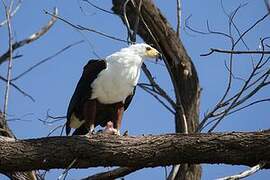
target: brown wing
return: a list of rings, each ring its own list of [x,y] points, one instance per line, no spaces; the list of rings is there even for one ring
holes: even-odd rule
[[[72,114],[75,113],[75,116],[80,120],[84,119],[82,118],[83,114],[82,112],[85,101],[90,98],[92,93],[91,92],[92,90],[91,85],[98,75],[103,69],[106,69],[106,61],[104,60],[90,60],[84,67],[84,69],[81,77],[77,85],[74,93],[70,101],[67,112],[66,132],[67,136],[69,134],[71,129],[70,126],[70,119]]]

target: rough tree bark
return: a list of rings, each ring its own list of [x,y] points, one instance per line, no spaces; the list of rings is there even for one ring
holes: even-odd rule
[[[174,88],[176,96],[176,101],[178,109],[175,118],[176,132],[184,132],[183,115],[184,114],[187,120],[188,133],[192,133],[196,131],[196,128],[199,122],[199,109],[200,91],[198,78],[196,70],[181,41],[178,37],[176,33],[165,18],[160,11],[151,0],[142,0],[141,13],[141,18],[136,32],[141,36],[143,40],[149,44],[154,44],[152,45],[161,51],[168,65],[167,67],[171,73],[171,78],[174,84]],[[200,165],[183,165],[177,176],[177,179],[195,180],[199,180],[201,176],[201,169]],[[138,15],[137,11],[138,7],[133,7],[131,0],[126,7],[126,12],[127,18],[130,24],[130,28],[134,30],[134,29]],[[121,17],[124,22],[123,6],[124,0],[113,0],[113,6],[112,10]],[[133,0],[138,5],[141,0]],[[145,24],[143,23],[142,19],[144,20]],[[149,30],[151,31],[152,35],[150,34]]]
[[[2,173],[4,174],[13,180],[31,180],[35,179],[35,175],[34,172],[19,172],[15,170],[10,171],[6,171],[0,170],[0,173]],[[11,139],[16,139],[15,135],[14,135],[8,126],[5,119],[4,118],[3,114],[0,110],[0,136],[7,137]],[[0,163],[1,165],[1,161],[0,159]]]
[[[264,168],[270,168],[270,131],[264,132],[240,133],[185,134],[173,134],[149,136],[132,137],[128,136],[114,136],[103,134],[93,135],[89,137],[85,136],[55,137],[48,137],[36,139],[20,140],[8,140],[0,139],[0,171],[25,171],[35,169],[41,169],[64,168],[68,167],[72,161],[76,160],[72,168],[84,168],[102,166],[148,167],[164,166],[181,163],[223,163],[237,165],[245,165],[252,166],[261,162],[267,163]]]

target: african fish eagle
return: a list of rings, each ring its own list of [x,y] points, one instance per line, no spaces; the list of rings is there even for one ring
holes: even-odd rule
[[[146,44],[142,43],[140,44],[135,44],[114,53],[104,59],[96,60],[91,60],[84,66],[84,70],[69,104],[67,112],[66,132],[67,136],[70,132],[71,128],[75,128],[73,135],[82,135],[91,134],[94,132],[94,128],[99,125],[103,127],[110,121],[112,122],[115,129],[116,134],[120,135],[120,130],[123,113],[128,107],[134,95],[136,86],[140,75],[140,69],[145,58],[157,58],[161,55],[156,49]]]

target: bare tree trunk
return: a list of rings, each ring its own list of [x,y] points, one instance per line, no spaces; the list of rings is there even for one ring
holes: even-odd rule
[[[157,9],[151,0],[142,0],[142,5],[140,13],[140,21],[138,26],[137,33],[149,44],[153,44],[153,46],[160,50],[165,58],[168,70],[170,74],[174,87],[176,98],[177,107],[175,119],[176,132],[184,132],[184,118],[186,118],[188,133],[192,133],[195,132],[199,121],[199,107],[200,91],[198,78],[196,70],[181,41],[177,36],[175,32],[161,13],[159,9]],[[181,169],[178,174],[177,179],[198,180],[201,176],[201,169],[200,165],[181,165]],[[135,7],[130,1],[126,7],[126,15],[131,29],[134,29],[138,15],[138,5],[140,0],[135,0],[137,7]],[[112,10],[121,17],[124,22],[123,5],[123,0],[113,0],[113,6]]]

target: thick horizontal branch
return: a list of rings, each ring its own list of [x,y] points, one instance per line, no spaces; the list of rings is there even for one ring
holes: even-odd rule
[[[0,171],[24,171],[38,169],[67,168],[74,159],[77,159],[72,168],[83,168],[103,166],[145,167],[167,166],[167,165],[187,163],[191,164],[204,163],[222,163],[236,165],[243,165],[252,166],[262,162],[266,163],[265,168],[270,168],[270,131],[263,132],[237,133],[189,134],[174,134],[132,137],[128,136],[117,136],[100,134],[90,136],[50,137],[34,139],[7,141],[0,139]]]

